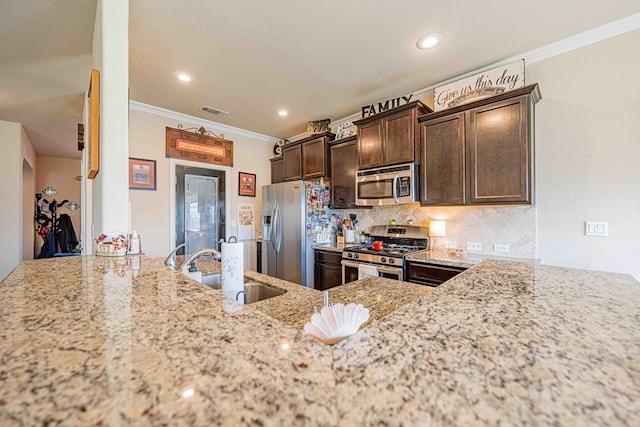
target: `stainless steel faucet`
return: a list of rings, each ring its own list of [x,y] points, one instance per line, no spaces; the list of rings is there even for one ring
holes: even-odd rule
[[[185,246],[185,243],[181,243],[183,244],[178,245],[167,257],[164,262],[165,265],[170,268],[175,270],[176,268],[176,252],[181,248]]]
[[[179,270],[186,265],[189,265],[199,258],[199,257],[208,255],[213,257],[213,258],[218,260],[222,258],[222,254],[215,249],[211,248],[205,248],[197,251],[190,255],[180,267],[175,269]]]

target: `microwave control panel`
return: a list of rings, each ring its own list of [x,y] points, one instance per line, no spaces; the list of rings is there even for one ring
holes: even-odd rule
[[[411,196],[411,177],[400,177],[398,180],[398,197],[406,197]]]

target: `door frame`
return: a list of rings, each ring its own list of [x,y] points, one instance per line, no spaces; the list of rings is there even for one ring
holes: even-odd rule
[[[170,198],[169,205],[170,224],[169,231],[169,240],[171,248],[175,248],[176,244],[176,185],[177,181],[176,170],[176,165],[214,170],[225,172],[225,215],[226,219],[225,224],[225,236],[230,236],[231,200],[231,176],[232,168],[230,167],[183,160],[170,158],[170,189],[169,194]]]

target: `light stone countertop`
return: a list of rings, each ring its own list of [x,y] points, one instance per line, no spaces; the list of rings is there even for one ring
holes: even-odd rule
[[[102,258],[93,256],[35,260],[22,263],[0,285],[0,425],[251,425],[319,425],[336,426],[369,425],[640,425],[640,285],[632,276],[544,266],[531,262],[484,261],[436,288],[426,288],[387,279],[371,278],[330,290],[334,303],[343,298],[374,305],[376,299],[391,299],[392,311],[387,300],[375,310],[377,318],[362,331],[334,346],[326,346],[304,335],[299,326],[302,320],[278,319],[279,313],[293,312],[308,317],[308,304],[318,300],[321,292],[248,271],[247,277],[287,291],[285,295],[247,306],[237,313],[224,312],[221,291],[213,290],[167,268],[159,261],[144,257]],[[403,304],[394,304],[404,294]]]

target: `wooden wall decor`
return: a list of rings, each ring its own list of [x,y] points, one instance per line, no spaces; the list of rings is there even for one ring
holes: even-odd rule
[[[211,132],[207,131],[202,127],[193,132],[186,129],[178,129],[166,127],[166,157],[170,158],[174,158],[231,167],[233,166],[233,142],[220,137],[214,136]]]
[[[100,151],[99,147],[100,125],[100,72],[96,69],[92,69],[89,89],[88,94],[88,133],[88,166],[87,177],[91,179],[95,178],[99,170],[99,159]]]

